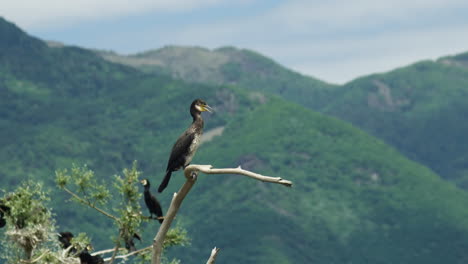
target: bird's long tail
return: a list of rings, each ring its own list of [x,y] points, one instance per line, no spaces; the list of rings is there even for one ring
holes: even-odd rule
[[[158,192],[161,193],[167,186],[170,180],[170,179],[172,172],[173,171],[168,170],[167,169],[166,174],[158,189]]]

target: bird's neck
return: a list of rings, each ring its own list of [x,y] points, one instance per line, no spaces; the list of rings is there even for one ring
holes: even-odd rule
[[[204,123],[203,119],[200,112],[197,112],[192,114],[193,119],[192,126],[196,126],[195,127],[203,129]]]

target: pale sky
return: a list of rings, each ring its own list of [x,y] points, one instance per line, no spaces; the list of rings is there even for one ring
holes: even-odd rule
[[[298,72],[333,83],[344,83],[362,75],[386,71],[425,59],[431,59],[468,51],[468,0],[330,0],[326,1],[302,0],[281,1],[277,0],[63,0],[1,0],[0,15],[17,25],[30,34],[45,40],[54,40],[70,45],[111,50],[124,54],[136,53],[169,45],[200,46],[210,48],[232,46],[254,50],[273,59],[279,63]]]

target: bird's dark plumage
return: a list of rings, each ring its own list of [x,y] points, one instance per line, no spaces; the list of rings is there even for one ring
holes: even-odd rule
[[[8,214],[10,211],[10,207],[6,206],[2,200],[0,200],[0,228],[3,228],[6,224],[6,219],[4,218],[6,214]]]
[[[200,112],[207,111],[211,112],[211,107],[207,105],[202,99],[195,99],[190,106],[190,113],[193,119],[193,121],[189,128],[181,135],[173,146],[167,167],[165,176],[157,191],[162,192],[168,185],[172,172],[184,168],[189,165],[200,143],[201,136],[203,132],[204,122]]]
[[[148,179],[145,179],[141,181],[141,182],[145,189],[144,190],[144,197],[145,203],[150,213],[151,218],[153,214],[158,218],[163,216],[163,214],[161,206],[157,199],[156,199],[154,195],[151,194],[150,189],[150,183]],[[158,219],[159,222],[162,223],[164,219]]]
[[[99,255],[93,256],[88,252],[88,249],[84,249],[78,256],[80,260],[80,264],[104,264],[104,259],[100,256]]]
[[[71,241],[74,236],[71,232],[60,232],[58,238],[58,239],[61,244],[63,249],[67,249],[70,245],[71,247]]]

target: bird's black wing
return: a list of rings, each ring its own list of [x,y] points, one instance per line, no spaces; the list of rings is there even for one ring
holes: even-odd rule
[[[170,157],[168,163],[167,170],[172,170],[170,171],[178,170],[179,168],[184,166],[185,159],[189,152],[190,146],[192,143],[194,139],[195,135],[194,133],[190,133],[187,131],[180,136],[174,145],[172,149]]]
[[[152,195],[151,197],[152,207],[153,212],[152,213],[156,214],[157,217],[162,217],[163,215],[162,209],[160,204],[156,198]],[[161,224],[163,221],[162,219],[158,219],[158,220]]]
[[[185,165],[186,158],[189,153],[190,147],[195,137],[196,134],[188,132],[191,130],[187,130],[180,136],[174,145],[171,152],[170,158],[169,158],[165,176],[158,189],[158,192],[162,192],[167,186],[170,180],[172,172],[177,170],[181,168]]]

